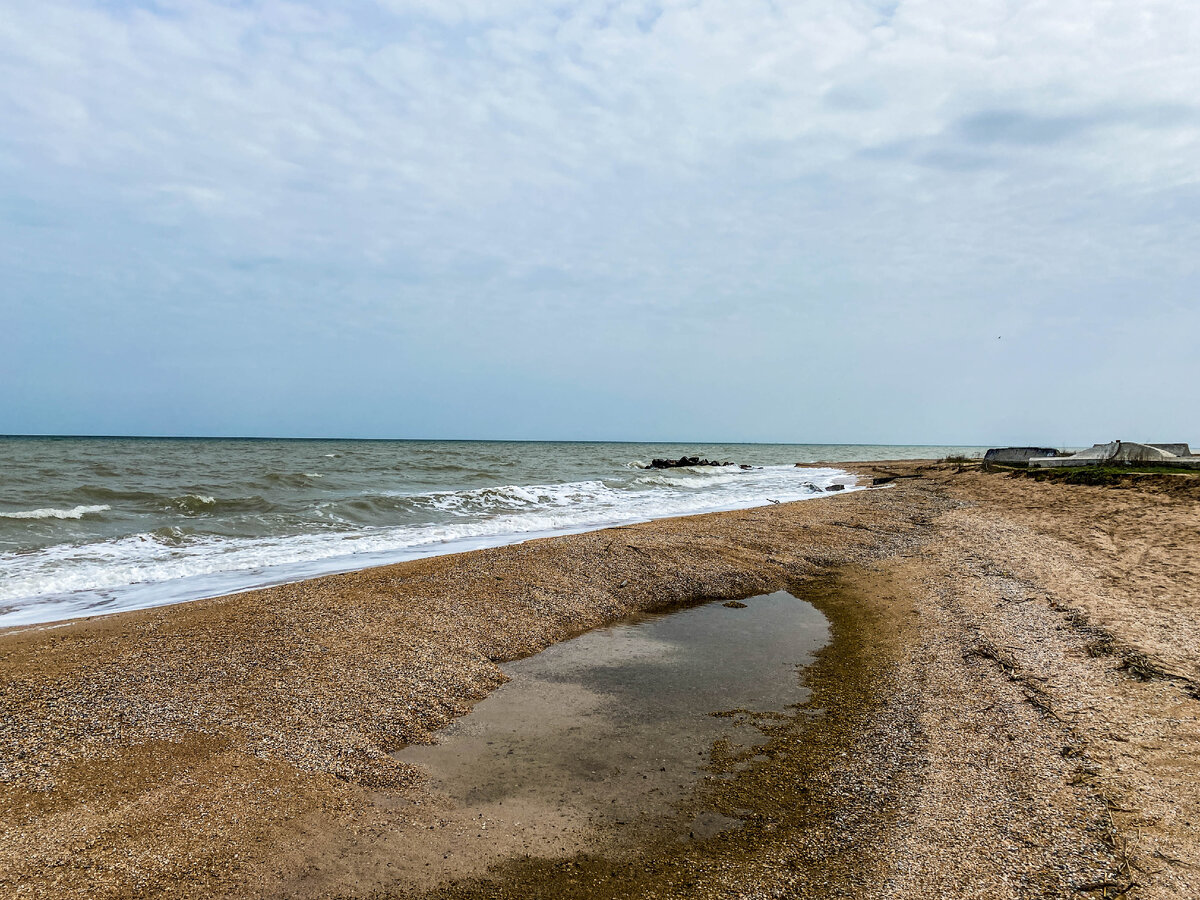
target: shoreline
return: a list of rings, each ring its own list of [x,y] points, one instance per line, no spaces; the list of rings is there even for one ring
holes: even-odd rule
[[[0,603],[0,634],[9,629],[38,626],[214,599],[311,580],[436,557],[504,547],[552,537],[560,537],[663,520],[756,508],[780,502],[763,498],[718,502],[714,500],[698,509],[661,511],[646,515],[626,510],[622,517],[540,528],[447,538],[386,549],[370,549],[300,561],[265,563],[254,567],[182,575],[176,578],[77,590],[69,593],[24,597]],[[850,474],[836,463],[786,465],[785,469],[817,468],[848,490],[862,489]],[[814,493],[782,501],[791,502],[824,499],[819,486]],[[423,527],[435,531],[439,526],[431,522]],[[168,585],[173,585],[171,596],[163,594]],[[265,534],[257,540],[264,542],[273,539]],[[313,538],[312,532],[299,537]]]
[[[1142,596],[1089,609],[1080,573],[1103,572],[1112,548],[1054,536],[1054,516],[1069,524],[1104,506],[1119,521],[1146,500],[1098,488],[1044,485],[912,461],[847,467],[919,475],[891,489],[645,523],[370,569],[262,590],[0,635],[2,693],[0,789],[0,888],[29,896],[408,896],[404,883],[371,850],[422,821],[420,774],[387,755],[401,745],[421,742],[504,679],[496,665],[628,614],[792,588],[834,612],[835,640],[808,678],[818,715],[781,730],[769,758],[709,801],[757,811],[735,832],[625,867],[617,879],[602,848],[568,859],[518,862],[443,890],[450,895],[535,896],[604,896],[606,888],[695,896],[758,885],[834,896],[839,884],[856,896],[919,896],[932,877],[950,895],[1022,896],[1035,887],[1111,895],[1134,878],[1130,861],[1169,858],[1143,896],[1182,896],[1167,888],[1193,886],[1200,797],[1181,775],[1130,775],[1118,752],[1150,754],[1200,741],[1194,655],[1173,645],[1164,627],[1179,620],[1153,607],[1135,622],[1109,621],[1109,610],[1157,603]],[[1199,578],[1194,549],[1174,536],[1187,565],[1167,567],[1153,585],[1177,607]],[[1166,496],[1154,498],[1165,522],[1188,522],[1194,508]],[[1150,681],[1134,681],[1116,662],[1150,660]],[[1104,734],[1137,725],[1147,736],[1131,747]],[[1104,627],[1112,651],[1092,656],[1086,648]],[[1135,709],[1164,709],[1161,720],[1134,722]],[[1178,807],[1168,823],[1160,807],[1172,796]]]

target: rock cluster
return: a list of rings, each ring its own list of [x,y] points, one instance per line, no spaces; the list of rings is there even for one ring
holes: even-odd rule
[[[663,469],[698,466],[729,466],[734,464],[728,461],[722,462],[696,456],[688,457],[684,456],[676,460],[655,458],[645,469]],[[748,465],[741,468],[750,468]]]

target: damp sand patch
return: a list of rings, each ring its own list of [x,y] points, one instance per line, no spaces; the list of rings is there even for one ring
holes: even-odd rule
[[[416,871],[416,883],[429,887],[452,873],[459,877],[511,856],[563,857],[600,844],[618,847],[653,837],[690,841],[741,827],[737,816],[705,808],[696,800],[700,784],[730,777],[757,758],[772,723],[809,699],[800,674],[829,639],[829,623],[815,607],[784,591],[748,599],[742,608],[713,603],[664,614],[643,616],[585,634],[503,667],[509,680],[440,734],[437,745],[408,747],[395,755],[426,770],[437,819],[423,837],[424,851],[406,860]]]

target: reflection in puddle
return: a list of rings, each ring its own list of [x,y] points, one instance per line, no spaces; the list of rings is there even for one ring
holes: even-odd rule
[[[782,711],[807,699],[796,666],[808,664],[829,636],[826,620],[814,607],[783,591],[747,600],[745,609],[715,603],[593,631],[503,667],[511,679],[440,734],[437,746],[410,746],[396,755],[429,771],[434,791],[450,799],[454,818],[506,832],[526,852],[569,852],[596,836],[597,828],[609,832],[627,826],[677,829],[682,837],[703,837],[738,825],[738,821],[702,809],[680,810],[712,763],[751,757],[764,736],[742,716],[713,716],[721,711]]]

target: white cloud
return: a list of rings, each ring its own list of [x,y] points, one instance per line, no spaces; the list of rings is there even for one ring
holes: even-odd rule
[[[1140,277],[1153,288],[1142,309],[1177,309],[1194,286],[1200,139],[1200,6],[1183,2],[869,0],[629,2],[509,0],[389,0],[343,4],[177,0],[152,4],[48,0],[10,5],[0,20],[0,223],[4,264],[29,276],[53,270],[64,241],[81,248],[73,268],[135,302],[147,271],[163,272],[164,283],[203,283],[232,296],[259,291],[274,302],[320,305],[313,283],[345,285],[338,301],[383,328],[401,303],[405,327],[417,317],[444,324],[501,316],[694,315],[695,328],[719,332],[732,304],[778,324],[839,310],[848,323],[892,322],[896,302],[930,313],[981,302],[1019,314],[1048,305],[1062,312],[1086,293],[1112,318],[1125,308],[1121,284]],[[29,230],[31,216],[57,221],[57,239]],[[926,329],[965,328],[958,319],[934,319]]]
[[[1048,116],[1088,113],[1097,107],[1191,105],[1199,72],[1183,36],[1197,27],[1187,6],[1142,3],[1134,23],[1122,4],[900,3],[887,16],[864,3],[810,3],[779,10],[769,3],[575,4],[548,7],[526,3],[390,4],[401,18],[359,7],[356,14],[329,15],[295,4],[268,3],[232,8],[215,2],[176,3],[168,15],[130,8],[117,16],[79,5],[34,4],[10,18],[5,44],[7,94],[31,151],[97,166],[142,163],[169,148],[181,154],[176,165],[268,166],[274,163],[312,164],[306,150],[380,176],[408,175],[435,186],[444,179],[478,188],[552,168],[579,176],[615,165],[697,165],[728,149],[761,142],[795,142],[805,162],[818,167],[864,147],[940,135],[980,110],[1013,109]],[[182,153],[202,138],[205,154]]]

